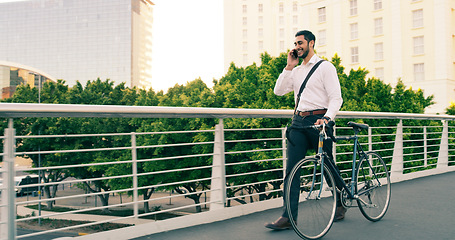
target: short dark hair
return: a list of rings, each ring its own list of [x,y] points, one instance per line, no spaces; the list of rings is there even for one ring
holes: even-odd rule
[[[309,42],[313,40],[315,45],[316,38],[314,34],[310,31],[306,30],[300,30],[302,31],[298,31],[295,35],[295,37],[303,35],[306,41]]]

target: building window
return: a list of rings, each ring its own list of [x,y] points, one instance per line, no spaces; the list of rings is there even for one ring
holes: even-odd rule
[[[412,14],[413,28],[416,28],[423,27],[423,9],[419,9],[419,10],[412,11]]]
[[[248,44],[245,40],[243,43],[243,51],[248,51]]]
[[[322,30],[318,32],[318,41],[320,46],[323,45],[327,44],[326,43],[326,30]]]
[[[425,80],[424,71],[424,63],[417,63],[419,64],[414,64],[414,80],[417,81],[423,81]]]
[[[279,5],[279,13],[284,13],[284,3],[280,2]]]
[[[259,16],[258,19],[258,24],[259,26],[263,26],[263,16]]]
[[[243,61],[244,65],[248,64],[248,54],[243,54]]]
[[[279,16],[279,25],[282,25],[280,26],[284,25],[284,16]]]
[[[259,4],[258,7],[258,11],[259,13],[263,13],[263,4]]]
[[[297,12],[298,10],[298,3],[297,2],[293,2],[293,12]]]
[[[248,37],[248,33],[247,29],[243,29],[242,34],[243,38],[247,38]]]
[[[357,11],[357,0],[350,0],[350,16],[354,16],[358,14]]]
[[[284,41],[280,41],[280,48],[279,46],[280,50],[280,51],[284,51],[285,47],[285,45]]]
[[[383,33],[383,19],[381,18],[378,18],[374,19],[374,29],[376,37],[378,35],[382,35]]]
[[[414,55],[417,55],[424,54],[424,36],[417,36],[419,37],[414,37],[413,39]]]
[[[243,17],[242,22],[244,26],[247,25],[247,17]]]
[[[351,50],[351,63],[358,63],[359,61],[359,52],[358,47],[352,47]]]
[[[359,35],[358,37],[358,23],[354,23],[350,24],[350,32],[351,40],[358,39]]]
[[[375,77],[383,81],[384,79],[384,68],[375,68]]]
[[[321,23],[325,22],[326,20],[326,8],[324,7],[320,7],[322,8],[318,8],[318,22]]]
[[[259,38],[263,38],[263,28],[259,28],[258,31],[258,36]]]
[[[259,50],[263,50],[264,48],[264,46],[263,41],[259,41],[258,44],[258,48]]]
[[[298,24],[298,17],[299,16],[295,15],[293,17],[293,23],[294,25]]]
[[[285,36],[285,32],[284,28],[280,28],[279,31],[279,36],[280,38],[284,38]]]
[[[242,5],[242,13],[246,14],[247,12],[247,5]]]
[[[378,10],[382,9],[382,0],[374,0],[374,10]]]
[[[383,60],[383,43],[377,43],[374,45],[375,51],[375,60]]]

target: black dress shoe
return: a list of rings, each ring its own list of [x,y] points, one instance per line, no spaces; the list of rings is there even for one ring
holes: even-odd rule
[[[275,222],[271,223],[268,223],[264,226],[267,228],[269,228],[275,230],[284,230],[289,229],[292,227],[290,221],[289,223],[289,219],[285,217],[279,217]]]

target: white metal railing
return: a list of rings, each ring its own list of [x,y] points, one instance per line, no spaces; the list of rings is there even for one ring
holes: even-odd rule
[[[291,118],[292,110],[153,107],[34,104],[13,104],[1,103],[0,108],[0,117],[11,119],[2,139],[4,143],[2,175],[3,179],[1,209],[1,239],[17,239],[66,230],[85,232],[89,227],[106,223],[122,226],[136,225],[134,232],[126,228],[96,233],[103,238],[110,235],[120,238],[123,233],[130,238],[153,233],[236,216],[281,205],[281,185],[284,172],[283,161],[286,157],[285,128],[279,127],[252,129],[226,129],[223,119],[236,118]],[[390,168],[392,180],[394,182],[451,171],[455,169],[455,133],[453,121],[455,117],[443,115],[388,113],[340,112],[337,117],[339,125],[348,119],[358,119],[364,121],[379,119],[396,120],[387,126],[372,127],[360,137],[364,150],[374,150],[380,153]],[[12,119],[20,117],[60,117],[209,118],[219,118],[219,123],[211,129],[189,131],[184,129],[180,131],[58,135],[16,135]],[[40,187],[66,186],[66,190],[58,190],[57,195],[51,198],[43,195],[15,197],[14,177],[22,170],[15,168],[14,161],[17,156],[45,155],[75,157],[81,154],[108,154],[114,152],[127,153],[128,158],[114,158],[102,162],[68,163],[56,166],[35,166],[25,170],[36,173],[63,172],[76,169],[108,169],[112,172],[88,178],[68,178],[60,182],[49,182],[26,185],[28,187]],[[110,137],[124,137],[130,139],[126,146],[82,148],[70,146],[64,149],[51,149],[16,152],[16,142],[25,139],[101,139]],[[41,224],[48,219],[71,219],[76,225],[24,234],[17,232],[16,225],[35,221]],[[342,174],[348,176],[352,152],[351,143],[340,142],[333,146],[337,164],[341,167]],[[184,137],[193,134],[207,134],[206,140],[197,141],[157,144],[149,144],[138,139],[146,139],[161,135],[176,135]],[[93,187],[98,182],[122,182],[116,187],[90,193],[82,189],[81,185]],[[121,216],[93,214],[108,209],[114,212],[129,210]],[[335,128],[338,136],[351,134],[352,130],[343,126]],[[61,212],[43,210],[52,200]],[[159,149],[165,154],[146,156],[140,153]],[[183,155],[173,155],[171,150],[180,148],[190,149]],[[182,168],[175,168],[171,165],[160,164],[173,162],[187,164]],[[105,205],[97,204],[101,196],[113,200]],[[432,120],[432,126],[413,126],[422,121]],[[147,203],[158,211],[142,211]],[[155,191],[148,200],[141,191]],[[184,190],[183,185],[197,186],[192,191]],[[172,179],[168,177],[180,173],[181,179]],[[165,214],[166,220],[155,221]],[[31,205],[37,205],[38,209],[29,209]],[[14,221],[17,212],[22,217]],[[213,149],[209,151],[199,151],[199,149]]]

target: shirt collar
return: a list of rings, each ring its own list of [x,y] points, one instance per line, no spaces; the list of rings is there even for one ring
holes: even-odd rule
[[[302,66],[307,66],[314,65],[319,59],[319,57],[315,54],[314,54],[307,64],[308,65],[304,65],[302,61],[302,65],[301,63]]]

